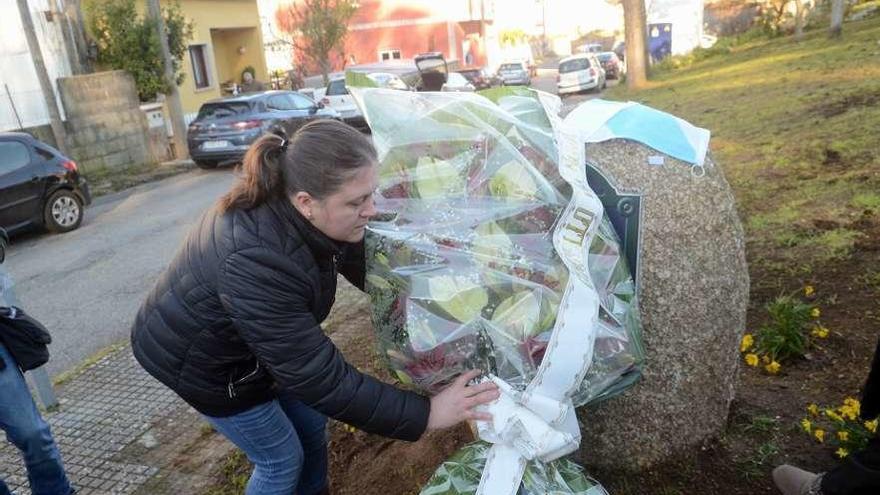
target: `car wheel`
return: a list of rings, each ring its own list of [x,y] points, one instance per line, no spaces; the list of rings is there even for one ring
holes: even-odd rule
[[[195,163],[199,168],[207,170],[214,169],[216,168],[218,164],[216,161],[202,160],[194,160]]]
[[[49,198],[44,207],[44,225],[49,232],[58,233],[62,233],[74,230],[80,226],[83,218],[83,206],[81,201],[71,190],[59,190],[52,194]]]

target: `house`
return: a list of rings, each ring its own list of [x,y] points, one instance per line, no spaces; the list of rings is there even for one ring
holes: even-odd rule
[[[16,0],[0,0],[0,131],[26,130],[49,142],[54,142],[49,126],[49,115],[24,32]],[[72,75],[62,29],[61,17],[54,14],[54,3],[49,0],[29,0],[28,4],[48,74],[51,80]],[[63,118],[63,107],[59,109]]]
[[[184,16],[193,22],[194,30],[184,62],[185,80],[179,89],[182,105],[188,122],[195,118],[201,104],[212,99],[230,94],[233,83],[240,83],[243,70],[248,67],[253,67],[258,81],[268,82],[269,78],[263,46],[263,38],[257,0],[180,0],[181,10]]]
[[[354,16],[349,23],[349,30],[342,52],[331,54],[332,71],[343,70],[346,65],[363,64],[402,59],[411,59],[420,53],[440,51],[447,60],[456,60],[462,65],[488,65],[487,41],[494,36],[492,29],[492,20],[494,16],[494,0],[448,0],[441,2],[426,0],[361,0]],[[269,1],[275,8],[275,25],[290,24],[284,20],[289,8],[289,0]],[[318,67],[307,67],[306,73],[315,74],[319,72]]]

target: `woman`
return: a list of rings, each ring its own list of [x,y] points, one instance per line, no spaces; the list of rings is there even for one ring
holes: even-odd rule
[[[498,398],[497,387],[489,383],[467,385],[480,372],[470,371],[432,399],[398,389],[363,374],[347,363],[319,325],[329,313],[335,297],[337,271],[362,290],[364,282],[363,239],[367,222],[376,212],[372,198],[378,182],[376,151],[367,137],[338,121],[318,120],[305,125],[288,141],[269,134],[253,144],[244,159],[242,176],[227,195],[195,227],[139,311],[132,332],[132,352],[144,368],[200,412],[220,432],[244,451],[255,467],[245,493],[310,495],[327,492],[326,415],[369,432],[414,442],[427,430],[446,428],[468,419],[490,419],[472,408]]]

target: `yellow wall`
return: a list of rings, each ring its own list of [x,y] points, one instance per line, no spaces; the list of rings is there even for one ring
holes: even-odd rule
[[[258,80],[266,82],[268,77],[263,47],[260,23],[256,0],[181,0],[182,11],[185,17],[193,22],[194,32],[189,44],[206,44],[211,55],[209,65],[211,86],[196,91],[190,57],[188,53],[184,57],[185,82],[179,87],[184,112],[189,113],[196,112],[202,103],[221,96],[220,83],[232,78],[239,79],[241,70],[248,65],[255,67]],[[221,31],[230,28],[254,28],[232,31]],[[244,46],[245,54],[238,54],[238,46]]]

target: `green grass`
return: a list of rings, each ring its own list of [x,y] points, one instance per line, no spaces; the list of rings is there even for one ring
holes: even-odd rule
[[[789,36],[770,40],[752,36],[736,40],[722,39],[718,48],[691,58],[676,69],[671,62],[654,70],[647,89],[631,92],[621,85],[606,92],[609,99],[637,101],[677,115],[712,132],[711,150],[716,161],[722,165],[735,193],[749,239],[750,261],[767,262],[789,260],[808,265],[850,256],[857,233],[848,226],[866,210],[880,212],[880,142],[875,131],[880,125],[880,16],[845,24],[842,40],[829,40],[824,30],[809,31],[800,43]],[[818,221],[840,226],[820,233],[813,227]]]

